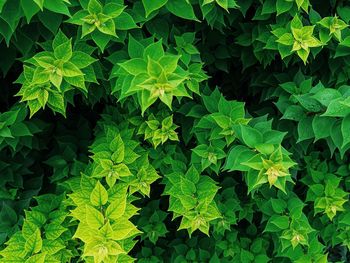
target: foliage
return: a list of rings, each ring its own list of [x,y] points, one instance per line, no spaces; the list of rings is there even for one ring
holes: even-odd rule
[[[0,113],[0,262],[37,263],[86,262],[96,263],[111,262],[175,262],[243,263],[286,262],[306,263],[319,262],[350,262],[350,170],[349,161],[350,139],[350,28],[350,5],[348,1],[280,0],[0,0],[0,81],[2,91]]]

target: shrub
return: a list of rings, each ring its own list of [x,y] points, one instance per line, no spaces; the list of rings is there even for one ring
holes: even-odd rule
[[[350,4],[346,1],[282,0],[1,0],[0,5],[0,68],[1,72],[0,157],[0,262],[8,263],[117,262],[212,262],[294,262],[299,263],[350,262],[350,170],[349,161],[350,139],[350,28]]]

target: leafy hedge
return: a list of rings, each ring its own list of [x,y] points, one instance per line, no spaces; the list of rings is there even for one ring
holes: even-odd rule
[[[350,167],[349,163],[350,141],[350,3],[340,0],[81,0],[0,0],[0,68],[1,72],[0,157],[0,262],[36,263],[93,262],[207,262],[211,263],[240,262],[295,262],[299,263],[350,262]]]

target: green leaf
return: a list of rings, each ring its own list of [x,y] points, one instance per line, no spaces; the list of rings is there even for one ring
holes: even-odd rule
[[[139,58],[133,58],[120,64],[119,65],[130,74],[135,75],[148,72],[147,71],[147,65],[145,61],[143,59]]]
[[[59,224],[51,223],[45,227],[45,237],[49,240],[55,240],[59,238],[64,232],[68,230],[68,229]]]
[[[127,7],[121,4],[113,3],[107,3],[103,8],[103,14],[104,14],[112,18],[118,17],[123,11],[123,10]]]
[[[279,214],[283,213],[287,207],[287,203],[284,200],[280,199],[271,199],[271,204],[274,211],[275,212]]]
[[[64,33],[63,33],[60,29],[53,40],[52,45],[53,50],[55,50],[59,46],[68,42],[71,43],[70,41]]]
[[[289,226],[289,218],[286,216],[281,216],[273,215],[268,221],[265,229],[264,232],[279,232],[279,231],[287,229]]]
[[[86,222],[89,226],[90,227],[94,229],[98,229],[102,227],[104,224],[104,217],[102,213],[93,207],[88,205],[86,205]]]
[[[159,9],[163,6],[169,1],[167,0],[142,0],[142,2],[146,12],[146,18],[154,11],[158,10]]]
[[[145,48],[143,54],[143,58],[146,60],[148,60],[148,57],[156,61],[160,59],[160,58],[164,56],[164,51],[161,39],[160,41],[155,42],[151,44]]]
[[[70,17],[70,13],[65,1],[59,0],[53,0],[47,1],[48,0],[44,1],[44,7],[49,10],[55,13],[57,13],[65,15],[69,17]]]
[[[112,220],[116,220],[123,216],[124,213],[126,208],[126,198],[122,197],[123,198],[118,198],[111,202],[106,210],[106,216],[107,218]]]
[[[331,128],[336,120],[335,118],[330,117],[326,117],[315,115],[312,121],[312,127],[315,137],[315,141],[319,140],[320,139],[327,138],[329,135],[330,137]]]
[[[338,6],[337,9],[337,14],[347,23],[349,23],[350,21],[350,7],[346,6]]]
[[[305,65],[307,63],[307,59],[309,55],[310,52],[309,49],[305,50],[303,49],[299,49],[301,50],[297,50],[297,53],[300,58],[301,58]]]
[[[108,194],[106,190],[102,184],[98,181],[97,181],[96,185],[90,195],[90,201],[93,206],[99,206],[99,207],[106,204],[108,200]]]
[[[314,137],[314,133],[312,127],[312,121],[313,121],[312,117],[306,117],[301,120],[300,121],[298,125],[298,142],[301,142],[305,140],[310,139]]]
[[[39,252],[41,250],[42,246],[42,240],[40,230],[38,227],[33,234],[27,238],[25,245],[25,251],[30,254],[35,254]]]
[[[297,29],[301,29],[303,26],[302,22],[299,17],[298,15],[295,15],[292,20],[291,23],[291,28]]]
[[[278,39],[275,41],[281,44],[290,46],[293,45],[294,41],[294,39],[292,35],[293,34],[287,33],[284,34]]]
[[[343,101],[342,97],[331,101],[328,106],[326,112],[321,116],[336,117],[344,117],[349,114],[350,114],[350,107],[347,106],[342,103]]]
[[[271,14],[276,12],[276,5],[274,0],[268,0],[264,1],[261,12],[261,15]],[[227,9],[227,6],[226,8],[222,7],[225,9]]]
[[[21,0],[21,6],[24,13],[26,17],[27,21],[27,23],[30,23],[31,20],[34,15],[40,11],[40,8],[42,11],[43,6],[39,6],[36,2],[35,0]],[[1,0],[0,2],[0,13],[2,8],[1,4]],[[40,5],[40,1],[36,1],[39,3]]]
[[[224,168],[225,170],[234,171],[248,171],[250,167],[240,164],[246,162],[253,157],[257,153],[255,153],[250,149],[246,147],[241,145],[238,145],[231,148],[228,154]]]
[[[71,84],[71,85],[81,89],[82,91],[87,92],[87,90],[85,86],[85,80],[83,75],[81,75],[72,77],[65,76],[64,80],[65,79],[67,83]]]
[[[119,16],[114,19],[115,23],[115,28],[118,30],[128,30],[136,28],[138,28],[138,27],[135,22],[133,17],[131,15],[124,11]]]
[[[128,48],[128,53],[131,58],[142,58],[143,56],[144,46],[139,42],[131,35],[129,35]]]
[[[341,131],[343,139],[343,143],[342,147],[343,147],[349,143],[350,143],[350,115],[348,115],[342,120],[341,127]]]
[[[63,64],[62,71],[64,77],[73,77],[80,76],[84,75],[80,69],[75,65],[71,62],[68,61]]]
[[[41,253],[39,254],[33,255],[28,258],[24,263],[45,263],[46,258],[47,254],[45,253]]]
[[[242,140],[246,145],[252,148],[255,148],[255,146],[263,143],[263,136],[258,130],[251,127],[249,126],[241,125],[239,126]]]
[[[186,19],[192,20],[199,21],[195,15],[192,5],[187,1],[185,0],[171,0],[166,3],[166,8],[172,13],[176,16]]]
[[[293,120],[294,121],[299,121],[303,118],[305,117],[305,111],[301,106],[297,105],[290,105],[283,114],[282,118],[281,119]]]
[[[327,107],[328,107],[331,102],[342,97],[341,93],[337,90],[336,89],[324,88],[326,89],[322,89],[313,95],[312,97],[319,101],[321,104]]]
[[[44,0],[33,0],[33,2],[35,2],[41,10],[43,10],[44,4]]]
[[[70,62],[71,62],[80,69],[85,68],[93,63],[98,60],[93,58],[89,55],[83,52],[79,51],[74,51],[70,60]]]
[[[88,6],[88,10],[90,14],[97,14],[102,13],[103,9],[101,3],[97,0],[89,0]]]
[[[159,63],[166,73],[172,73],[176,70],[178,66],[178,62],[180,58],[180,56],[164,55],[166,56],[161,57],[159,61],[158,61]]]
[[[71,40],[69,40],[57,46],[54,50],[54,54],[56,58],[57,59],[62,60],[65,62],[69,61],[71,59],[72,55],[72,47]]]
[[[124,160],[125,152],[125,148],[124,143],[120,135],[119,135],[115,137],[110,144],[110,148],[113,153],[112,158],[112,160],[116,163],[120,163]]]
[[[93,40],[100,49],[103,52],[108,44],[112,38],[112,36],[110,35],[105,34],[99,31],[100,30],[94,30],[96,31],[92,32],[91,36]]]
[[[292,7],[293,5],[293,1],[279,0],[277,0],[276,3],[276,7],[277,15],[279,15],[289,11]]]
[[[295,0],[295,1],[297,5],[298,9],[300,9],[300,8],[303,4],[305,0]]]
[[[49,94],[48,101],[49,106],[55,111],[62,113],[64,116],[65,114],[65,104],[64,99],[62,95],[58,93],[54,93],[50,92]]]
[[[115,23],[114,23],[113,19],[110,19],[106,21],[99,26],[97,26],[97,29],[101,32],[108,35],[115,36],[115,37],[117,36],[116,33]]]
[[[147,71],[148,75],[154,78],[157,78],[162,74],[163,70],[162,66],[156,61],[150,58],[148,58],[147,69]]]

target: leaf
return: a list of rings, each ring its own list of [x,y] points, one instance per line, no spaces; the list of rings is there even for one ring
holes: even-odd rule
[[[313,95],[312,97],[319,101],[321,104],[327,107],[328,107],[331,102],[342,97],[341,93],[337,90],[336,89],[324,88],[326,89],[322,89]]]
[[[105,34],[110,35],[115,37],[117,36],[116,33],[115,23],[114,23],[113,19],[108,19],[107,21],[103,23],[99,26],[97,26],[97,29],[101,32]]]
[[[350,143],[350,115],[348,115],[342,120],[341,127],[341,131],[343,139],[343,142],[342,147],[343,147],[349,143]]]
[[[120,135],[117,135],[112,141],[110,144],[110,149],[113,153],[112,158],[115,163],[120,163],[124,160],[125,152],[125,148],[124,143]]]
[[[347,23],[349,23],[350,21],[350,7],[346,6],[338,6],[337,9],[337,15],[338,13],[340,17]]]
[[[333,142],[335,146],[339,149],[341,149],[343,144],[343,140],[342,133],[341,124],[340,120],[337,120],[333,125],[331,128],[331,135],[330,133]]]
[[[65,114],[65,104],[63,96],[61,94],[57,93],[50,92],[49,94],[48,101],[49,106],[55,111],[62,113],[64,116]]]
[[[51,223],[45,227],[45,237],[49,240],[55,240],[59,238],[64,232],[68,230],[68,229],[59,224]]]
[[[117,30],[128,30],[136,28],[138,28],[138,27],[135,22],[132,16],[126,12],[124,10],[119,16],[114,19],[115,23],[115,26]]]
[[[48,253],[46,254],[51,255],[56,254],[56,253],[65,249],[65,247],[64,243],[60,240],[43,240],[43,248],[42,250],[43,254]]]
[[[126,177],[132,175],[132,174],[129,169],[124,163],[121,163],[119,164],[114,167],[114,171],[117,175],[119,177]]]
[[[74,51],[70,60],[70,62],[71,62],[80,69],[85,68],[93,63],[98,61],[89,55],[83,52],[79,51]]]
[[[117,220],[115,224],[113,226],[114,233],[113,234],[113,239],[116,240],[122,240],[134,235],[134,234],[138,233],[137,229],[136,228],[131,222],[123,218],[122,218],[118,220]]]
[[[123,11],[123,10],[127,7],[121,4],[115,3],[107,3],[103,8],[103,14],[104,14],[112,18],[118,17]]]
[[[80,75],[71,77],[66,76],[65,75],[64,80],[68,83],[73,86],[81,89],[82,91],[87,92],[87,90],[85,84],[85,79],[83,75]],[[70,73],[72,73],[71,71]]]
[[[314,137],[314,135],[312,127],[312,117],[306,117],[301,120],[300,121],[298,125],[298,142],[301,142],[305,140],[310,139]]]
[[[52,45],[53,50],[55,50],[59,46],[68,42],[70,43],[70,41],[64,33],[63,33],[60,29],[53,40]]]
[[[39,254],[33,255],[28,258],[24,263],[45,263],[46,258],[47,254],[45,253],[41,253]]]
[[[88,6],[87,8],[90,14],[97,14],[102,13],[103,9],[101,3],[97,0],[89,0]]]
[[[277,16],[284,13],[288,11],[292,8],[293,4],[293,1],[279,0],[276,1],[276,6]]]
[[[94,208],[94,207],[87,205],[86,206],[86,222],[89,226],[90,227],[94,229],[98,229],[102,227],[104,224],[104,217],[101,212]]]
[[[287,229],[289,226],[289,219],[287,216],[283,216],[273,215],[268,221],[266,226],[264,232],[278,232],[282,230]]]
[[[194,183],[187,179],[182,177],[179,185],[181,190],[181,193],[186,196],[192,196],[195,192],[196,194],[196,187]],[[180,202],[182,200],[181,196],[180,198]]]
[[[299,17],[298,15],[295,15],[292,20],[291,23],[291,28],[297,29],[301,29],[303,26],[302,22]]]
[[[261,15],[271,14],[276,12],[276,5],[274,0],[268,0],[264,1],[261,12]],[[227,9],[227,6],[226,8],[222,7],[225,9]]]
[[[350,114],[350,107],[346,106],[347,105],[342,104],[343,99],[341,98],[337,98],[339,99],[335,99],[330,102],[325,113],[320,116],[337,117],[344,117],[349,114]]]
[[[65,2],[61,0],[53,0],[47,1],[48,0],[44,1],[44,7],[51,11],[55,13],[57,13],[65,15],[69,17],[71,16],[68,8]]]
[[[72,63],[68,61],[63,64],[62,72],[64,77],[71,77],[82,76],[83,74],[81,70],[75,65]]]
[[[225,170],[234,171],[248,171],[250,167],[240,164],[246,162],[254,156],[255,156],[255,153],[250,149],[245,146],[239,145],[238,145],[231,148],[228,154],[224,168]]]
[[[309,56],[310,51],[308,48],[307,50],[303,49],[299,49],[298,51],[297,49],[297,55],[301,58],[305,65],[306,65],[308,56]]]
[[[162,43],[162,41],[158,41],[151,44],[144,49],[143,56],[144,60],[148,60],[148,57],[156,61],[160,59],[160,58],[164,56],[164,51]]]
[[[147,69],[147,71],[148,75],[154,78],[158,78],[162,73],[163,71],[163,69],[160,64],[156,61],[150,58],[148,58]]]
[[[69,40],[57,46],[54,50],[54,54],[56,58],[57,59],[62,60],[65,62],[69,61],[72,56],[72,49],[71,40]]]
[[[296,96],[296,98],[302,107],[306,109],[309,112],[313,112],[317,113],[322,111],[323,109],[323,107],[320,102],[313,98],[307,95],[303,95],[299,96]]]
[[[300,9],[300,8],[303,4],[305,0],[295,0],[295,1],[297,5],[298,9]]]
[[[4,203],[1,209],[0,216],[1,221],[5,223],[6,222],[10,222],[8,223],[12,224],[17,222],[17,215],[15,211],[10,206],[5,203]]]
[[[120,64],[119,65],[130,74],[135,75],[148,72],[147,71],[147,65],[145,61],[143,59],[139,58],[133,58]]]
[[[98,181],[97,181],[96,185],[90,195],[90,201],[93,206],[97,206],[99,207],[106,204],[108,200],[108,194],[106,190],[102,184]]]
[[[110,35],[105,34],[99,31],[100,30],[94,30],[96,31],[92,32],[91,36],[93,40],[103,53],[108,44],[111,40],[113,37]]]
[[[278,40],[275,41],[281,44],[289,46],[293,45],[294,41],[294,39],[292,35],[293,34],[287,33],[283,34]]]
[[[143,56],[144,46],[139,42],[131,35],[129,35],[128,42],[128,53],[131,58],[142,58]]]
[[[178,62],[180,58],[180,56],[164,55],[166,56],[161,57],[159,61],[159,63],[162,67],[166,73],[172,73],[176,70],[178,66]]]
[[[26,17],[27,21],[27,23],[30,23],[31,20],[34,15],[40,11],[40,8],[42,11],[43,6],[38,5],[37,3],[41,4],[40,3],[40,1],[26,0],[21,0],[21,6],[24,13]],[[0,14],[1,12],[2,7],[1,4],[1,0],[0,2]]]
[[[294,121],[299,121],[303,118],[305,117],[305,113],[303,108],[298,105],[292,105],[288,107],[287,108],[285,112],[284,112],[282,117],[281,119],[293,120]]]
[[[142,2],[146,12],[146,18],[154,11],[158,10],[159,9],[163,6],[169,1],[167,0],[142,0]]]
[[[113,220],[116,220],[123,216],[126,208],[126,198],[124,197],[123,197],[115,199],[113,202],[111,202],[106,210],[106,217]]]
[[[280,199],[271,199],[271,204],[274,211],[275,212],[279,214],[283,213],[286,208],[287,208],[287,204],[284,200]]]
[[[33,234],[27,238],[25,245],[25,251],[30,254],[35,254],[39,252],[41,250],[42,246],[42,240],[40,230],[38,227]]]
[[[242,141],[248,146],[252,148],[255,148],[255,146],[263,143],[263,136],[258,130],[253,128],[249,126],[240,125],[239,127],[241,135]]]
[[[195,15],[193,8],[191,4],[185,0],[171,0],[166,3],[166,7],[170,12],[179,17],[186,19],[192,20],[199,21]]]
[[[334,119],[336,118],[328,117],[324,117],[316,115],[313,119],[312,122],[312,127],[315,137],[315,141],[319,140],[320,139],[327,138],[329,135],[330,137],[331,128],[336,120]]]
[[[44,4],[44,0],[33,0],[33,2],[35,2],[41,10],[43,10]]]

